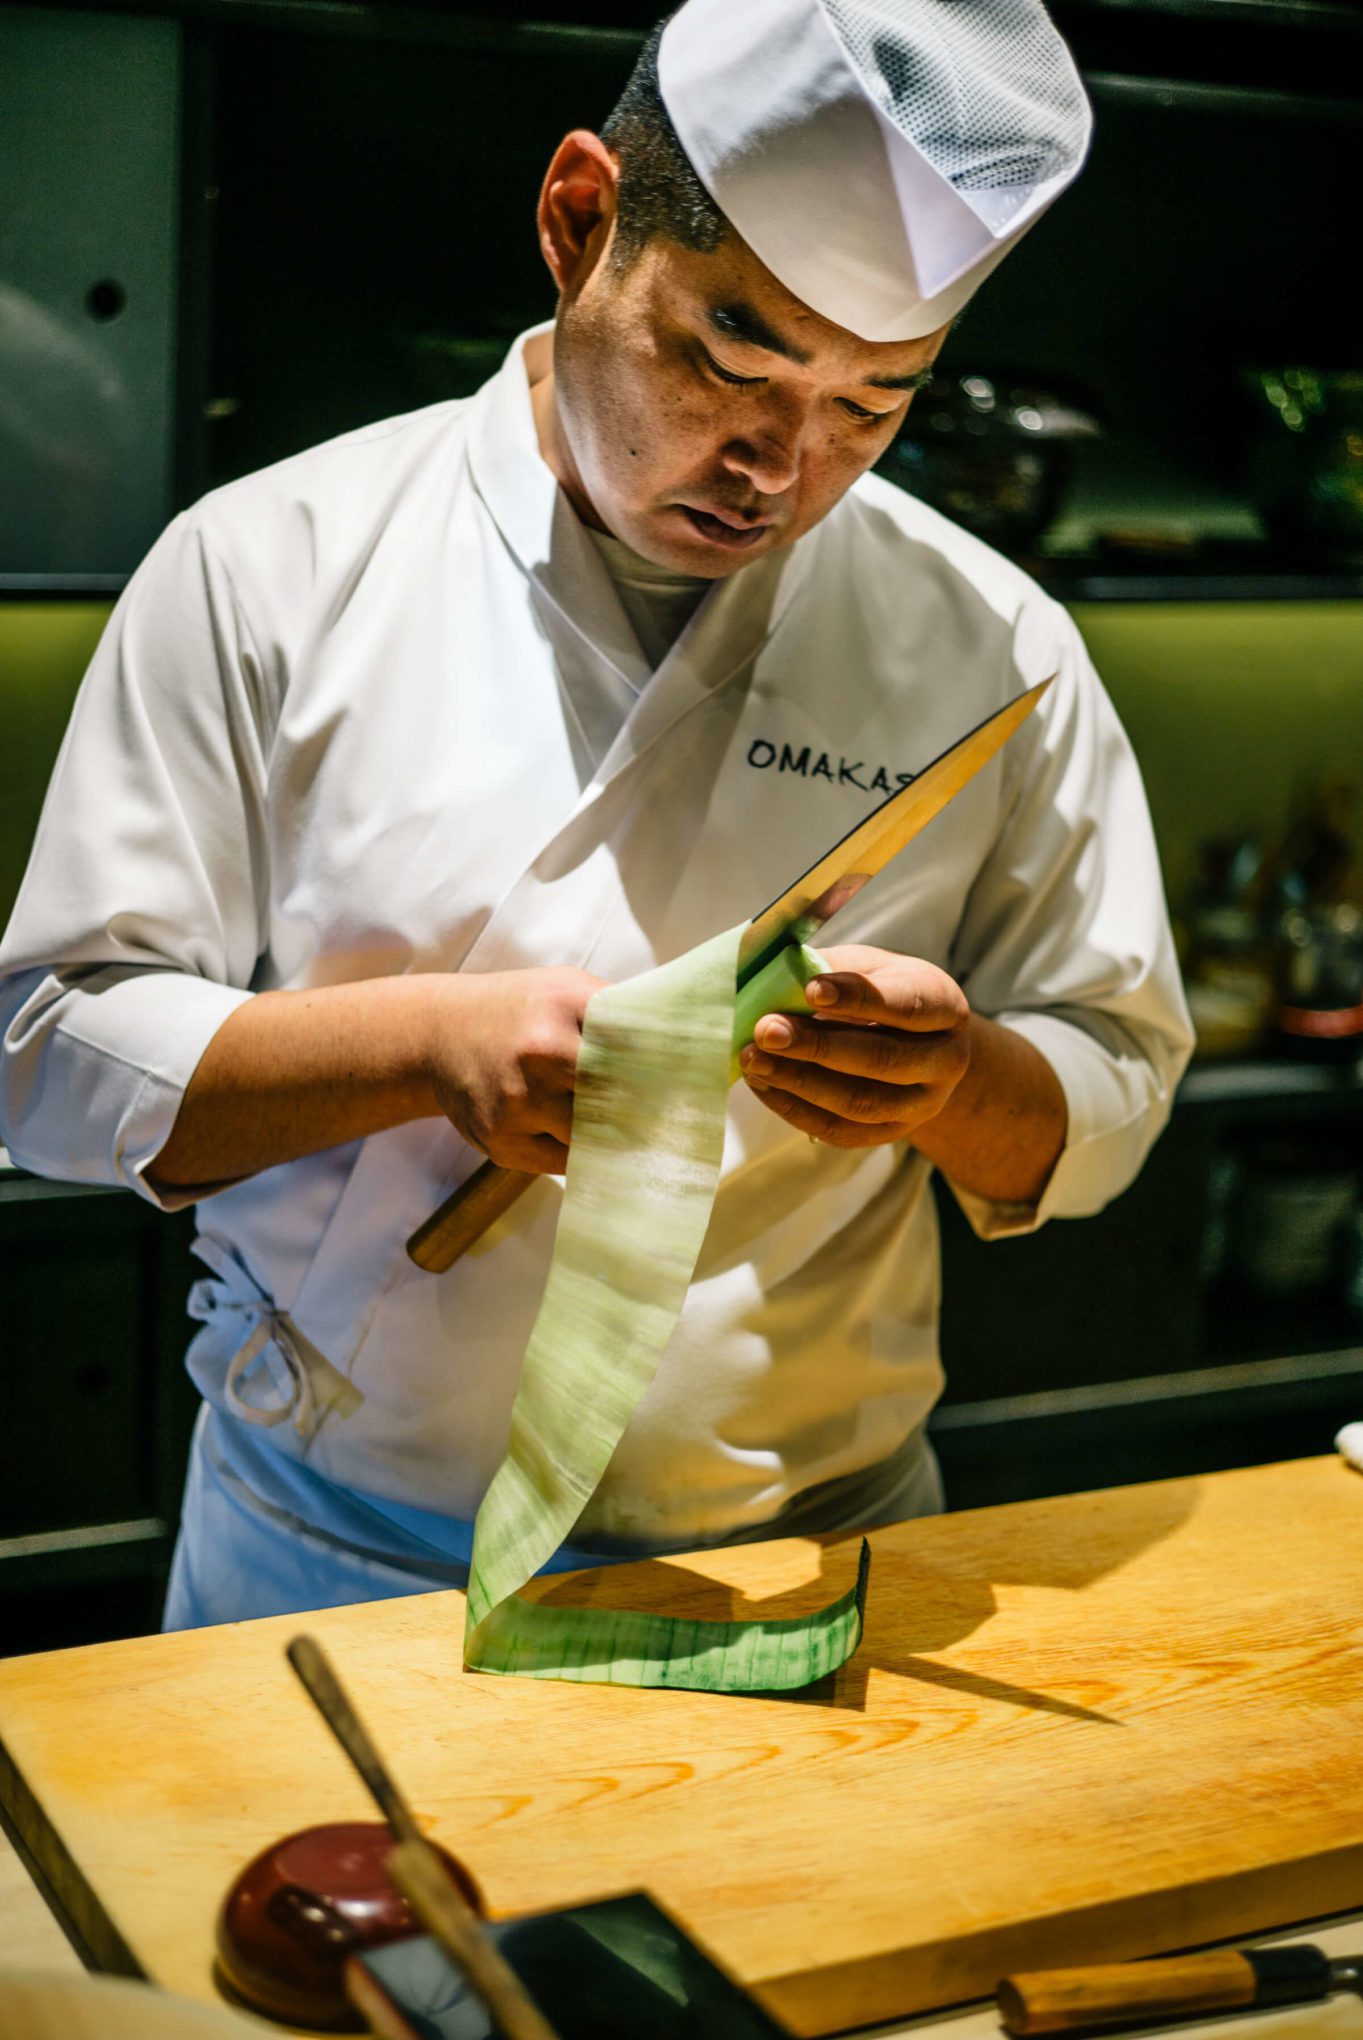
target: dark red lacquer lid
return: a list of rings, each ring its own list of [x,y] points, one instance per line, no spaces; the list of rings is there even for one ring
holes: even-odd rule
[[[273,2019],[326,2031],[363,2031],[364,2027],[347,2000],[342,1980],[345,1958],[423,1931],[420,1922],[387,1877],[385,1865],[394,1845],[391,1831],[382,1823],[349,1822],[317,1826],[286,1836],[248,1863],[226,1896],[217,1925],[218,1976],[230,1995]],[[463,1869],[446,1854],[445,1861],[467,1902],[481,1910],[480,1895]]]

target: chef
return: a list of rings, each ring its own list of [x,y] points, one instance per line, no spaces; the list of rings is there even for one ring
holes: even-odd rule
[[[841,914],[814,1018],[765,1022],[731,1101],[721,1190],[680,1326],[557,1565],[899,1519],[943,1505],[924,1425],[940,1389],[934,1166],[986,1239],[1096,1211],[1132,1179],[1163,1123],[1190,1046],[1142,786],[1129,747],[1070,619],[1012,564],[872,474],[963,304],[1081,166],[1090,114],[1069,54],[1035,0],[689,0],[651,39],[603,133],[571,132],[547,169],[537,226],[559,304],[477,395],[368,425],[217,490],[173,521],[126,586],[82,686],[2,953],[3,1137],[20,1164],[66,1179],[125,1185],[162,1208],[198,1207],[190,1373],[202,1393],[166,1621],[177,1627],[460,1584],[478,1504],[504,1452],[519,1364],[552,1251],[583,1011],[596,986],[641,972],[750,915],[966,729],[1052,673],[1041,709],[943,814]],[[407,1235],[486,1155],[541,1179],[478,1248],[439,1277],[408,1261]]]

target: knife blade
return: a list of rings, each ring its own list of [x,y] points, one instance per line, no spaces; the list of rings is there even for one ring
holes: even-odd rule
[[[1031,713],[1054,680],[1054,674],[991,715],[946,750],[831,847],[809,869],[750,923],[739,944],[738,984],[742,988],[786,943],[806,941],[848,902],[960,792]]]
[[[1004,706],[959,739],[834,844],[749,924],[739,943],[738,987],[742,990],[786,945],[806,941],[844,906],[966,786],[1032,712],[1054,680],[1054,674]],[[407,1240],[408,1258],[428,1272],[443,1272],[535,1182],[535,1176],[502,1168],[488,1160],[472,1173]]]

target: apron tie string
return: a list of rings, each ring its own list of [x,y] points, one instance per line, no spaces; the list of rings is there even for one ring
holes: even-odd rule
[[[201,1236],[192,1250],[213,1269],[219,1280],[203,1279],[193,1285],[188,1301],[189,1314],[202,1321],[230,1314],[246,1321],[243,1338],[228,1365],[222,1394],[228,1410],[247,1424],[271,1428],[291,1419],[297,1436],[309,1441],[332,1409],[345,1418],[363,1403],[363,1394],[306,1339],[286,1313],[262,1292],[240,1260],[218,1242]],[[278,1401],[248,1400],[243,1390],[249,1378],[260,1369],[266,1360],[266,1383],[278,1392]],[[278,1381],[278,1368],[269,1368],[267,1357],[273,1351],[287,1380],[287,1388]]]

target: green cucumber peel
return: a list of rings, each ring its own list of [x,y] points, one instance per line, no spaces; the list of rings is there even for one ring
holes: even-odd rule
[[[856,1587],[810,1617],[719,1623],[597,1607],[575,1610],[518,1599],[519,1591],[565,1541],[602,1477],[634,1410],[655,1374],[681,1311],[712,1211],[723,1153],[728,1089],[737,1072],[736,1055],[765,1011],[809,1012],[803,985],[825,967],[816,952],[792,944],[737,993],[738,926],[659,969],[596,993],[585,1012],[564,1196],[548,1279],[522,1365],[507,1451],[476,1516],[463,1655],[466,1668],[499,1674],[734,1692],[795,1689],[824,1676],[849,1658],[860,1640],[869,1554],[864,1550]]]
[[[637,1610],[572,1610],[513,1597],[501,1603],[487,1620],[478,1669],[508,1675],[728,1693],[799,1690],[837,1669],[854,1653],[862,1637],[871,1548],[863,1537],[855,1585],[811,1616],[723,1621],[680,1618]]]
[[[827,964],[817,951],[801,943],[791,943],[777,953],[735,996],[733,1045],[730,1069],[731,1081],[737,1081],[742,1072],[738,1059],[742,1049],[753,1042],[759,1020],[772,1013],[808,1015],[812,1010],[805,991],[808,981],[826,972]]]

